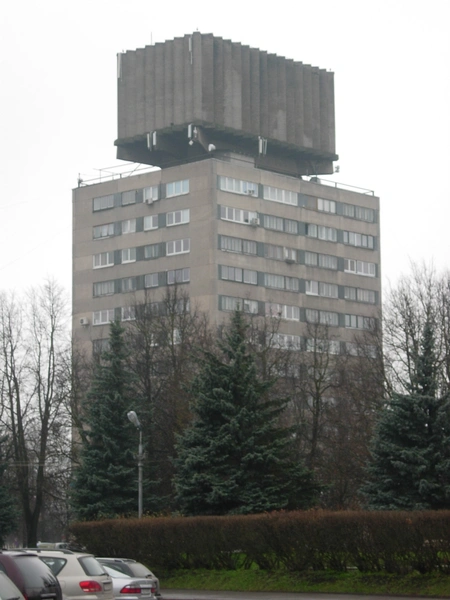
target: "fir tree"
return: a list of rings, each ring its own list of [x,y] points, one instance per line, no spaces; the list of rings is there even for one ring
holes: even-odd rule
[[[312,505],[317,489],[313,486],[311,473],[300,464],[293,461],[290,455],[290,431],[277,425],[287,400],[271,399],[269,394],[274,381],[262,381],[258,378],[253,358],[249,353],[246,338],[246,324],[242,313],[238,309],[233,316],[230,328],[223,341],[219,343],[220,353],[204,352],[200,365],[200,371],[191,388],[193,423],[178,440],[176,466],[175,487],[180,508],[185,514],[198,515],[253,513],[285,508],[304,508]]]
[[[72,506],[78,519],[90,520],[134,513],[137,509],[137,471],[135,454],[138,440],[134,426],[127,420],[127,413],[134,406],[132,378],[126,366],[126,349],[123,337],[124,330],[118,321],[111,324],[109,350],[103,353],[101,360],[96,365],[92,383],[85,408],[85,420],[87,428],[83,437],[80,466],[76,469],[71,492]]]
[[[372,448],[372,462],[368,468],[370,480],[362,490],[366,496],[369,508],[388,510],[413,510],[450,508],[450,407],[448,396],[440,396],[432,317],[429,309],[424,327],[419,350],[417,354],[415,374],[411,381],[409,394],[397,394],[393,396],[389,405],[381,414],[375,432]]]

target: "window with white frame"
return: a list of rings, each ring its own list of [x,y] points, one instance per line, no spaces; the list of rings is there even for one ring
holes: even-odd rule
[[[370,249],[374,249],[374,240],[373,236],[357,233],[355,232],[343,231],[343,240],[345,244],[351,245],[357,247],[361,247]]]
[[[371,317],[362,316],[358,315],[346,314],[345,317],[345,327],[347,328],[358,329],[373,330],[375,326],[375,319]]]
[[[236,208],[221,206],[220,214],[222,220],[226,220],[244,224],[251,224],[257,221],[258,216],[257,212],[253,211],[244,210]]]
[[[114,266],[114,252],[102,252],[93,256],[93,268],[96,269]]]
[[[225,311],[233,311],[238,309],[248,313],[254,314],[258,314],[258,302],[251,300],[239,298],[226,296],[221,296],[221,309]]]
[[[375,304],[376,300],[376,296],[375,291],[371,290],[367,290],[359,288],[349,287],[347,285],[344,289],[344,299],[349,300],[368,303]]]
[[[121,197],[122,202],[122,206],[123,206],[136,203],[136,192],[137,191],[133,190],[131,191],[127,191],[122,193],[122,199]]]
[[[265,200],[268,200],[296,206],[298,205],[297,193],[292,191],[264,185],[263,188],[263,196]]]
[[[317,203],[317,207],[318,211],[320,211],[335,214],[336,212],[336,203],[335,201],[318,198]]]
[[[121,262],[122,264],[135,262],[136,260],[136,248],[127,248],[121,250]]]
[[[331,298],[338,298],[338,285],[310,280],[305,280],[305,293],[309,295],[316,295]]]
[[[136,277],[130,277],[126,278],[121,279],[121,290],[123,293],[132,292],[136,291],[137,287],[137,281]]]
[[[190,268],[183,268],[181,269],[171,270],[167,271],[167,284],[170,285],[178,283],[186,283],[190,281]]]
[[[314,338],[306,338],[306,351],[309,352],[323,353],[336,354],[340,354],[340,342],[337,340],[326,340]]]
[[[298,233],[298,221],[290,219],[285,219],[284,222],[284,229],[286,233],[294,234],[297,235]]]
[[[305,252],[305,264],[309,266],[314,266],[328,269],[337,270],[338,266],[338,260],[336,256],[329,255],[311,252]]]
[[[265,273],[264,276],[264,283],[265,287],[273,288],[278,289],[284,289],[285,285],[284,276],[280,275]]]
[[[264,226],[265,228],[283,232],[284,230],[284,222],[283,218],[270,215],[264,215]]]
[[[145,288],[158,287],[159,283],[159,278],[158,273],[152,273],[150,274],[146,274],[144,280],[144,284]]]
[[[110,342],[109,338],[105,338],[103,339],[97,339],[92,341],[93,350],[93,354],[98,356],[104,352],[109,351],[110,347]]]
[[[153,186],[145,187],[143,190],[143,202],[146,203],[150,204],[154,201],[158,200],[159,198],[159,188],[158,184]]]
[[[242,239],[228,236],[221,236],[220,243],[221,250],[225,251],[230,252],[242,253]]]
[[[155,230],[153,229],[158,229],[158,215],[156,214],[154,215],[146,215],[143,220],[143,225],[144,231]]]
[[[121,222],[121,230],[122,234],[136,233],[136,219],[129,219]]]
[[[187,239],[182,239],[166,242],[166,255],[168,256],[186,253],[190,253],[190,238],[185,238]]]
[[[167,227],[186,223],[189,223],[190,219],[190,209],[182,209],[184,210],[179,210],[167,213],[166,218],[166,223]]]
[[[93,296],[96,297],[110,295],[114,294],[114,279],[109,281],[101,282],[97,282],[93,284]]]
[[[316,238],[327,241],[336,242],[337,240],[337,229],[331,227],[319,226],[315,224],[306,224],[306,236]]]
[[[344,203],[342,206],[342,213],[344,216],[354,218],[358,220],[369,222],[375,222],[375,212],[373,209]]]
[[[158,244],[152,244],[144,247],[144,258],[147,259],[154,259],[159,257],[160,255],[160,245]]]
[[[305,312],[305,317],[307,322],[310,323],[319,323],[319,310],[315,309],[306,309]]]
[[[285,289],[289,291],[299,292],[299,282],[298,278],[285,276]]]
[[[221,266],[221,278],[225,280],[240,282],[255,285],[257,285],[257,271],[235,267],[225,266]]]
[[[267,342],[276,348],[294,350],[301,351],[301,340],[300,336],[296,335],[286,334],[280,333],[276,333],[272,335],[268,334],[268,338]]]
[[[97,325],[103,325],[108,324],[114,320],[115,316],[115,309],[107,309],[93,312],[93,319],[92,321],[94,326]]]
[[[375,263],[368,262],[364,261],[359,261],[351,259],[344,259],[344,268],[345,272],[347,272],[365,276],[372,277],[376,277],[376,267]]]
[[[305,314],[307,323],[311,323],[320,324],[326,326],[338,326],[339,320],[338,313],[327,311],[321,311],[314,309],[306,309]]]
[[[93,227],[93,238],[95,239],[99,239],[109,237],[114,235],[114,223],[110,223],[108,224],[101,225]]]
[[[219,176],[219,189],[224,191],[254,196],[258,197],[258,184],[256,183],[246,181],[223,176]]]
[[[99,197],[93,199],[93,211],[98,211],[113,208],[114,206],[114,194],[109,194],[111,195],[107,195]]]
[[[265,311],[267,316],[277,317],[288,320],[294,320],[298,321],[300,318],[300,308],[296,306],[285,305],[281,304],[276,304],[268,302],[265,305]]]
[[[189,180],[185,179],[187,180],[182,180],[169,183],[166,184],[166,196],[167,198],[171,197],[185,194],[189,193]]]
[[[126,321],[135,320],[136,316],[135,306],[127,306],[121,308],[121,319],[122,321]]]

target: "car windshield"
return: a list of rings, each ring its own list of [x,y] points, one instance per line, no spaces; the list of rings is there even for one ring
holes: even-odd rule
[[[95,576],[104,575],[105,571],[102,565],[92,556],[85,556],[78,559],[85,573],[90,576]]]
[[[116,578],[126,578],[130,579],[132,577],[131,576],[122,572],[121,571],[106,565],[103,565],[103,566],[105,570],[111,577]]]
[[[152,577],[152,574],[150,570],[142,564],[140,563],[133,563],[128,566],[130,566],[132,570],[134,575],[140,577]]]
[[[50,568],[54,575],[58,575],[66,563],[66,559],[62,558],[54,557],[40,556],[39,558]]]

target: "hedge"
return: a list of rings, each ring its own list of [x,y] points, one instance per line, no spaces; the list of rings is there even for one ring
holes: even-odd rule
[[[284,511],[247,516],[188,517],[149,517],[72,523],[69,533],[95,555],[133,558],[162,572],[178,569],[204,568],[209,569],[232,569],[256,567],[266,570],[279,570],[298,571],[330,569],[340,571],[355,568],[363,572],[375,572],[406,573],[414,570],[424,574],[435,571],[450,572],[450,511],[419,511],[415,512],[363,511],[333,512],[329,511]]]

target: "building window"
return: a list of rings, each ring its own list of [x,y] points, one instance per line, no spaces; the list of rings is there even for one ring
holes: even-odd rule
[[[243,250],[242,245],[242,239],[226,236],[221,236],[220,244],[221,250],[229,252],[242,253]]]
[[[93,340],[92,344],[93,346],[93,354],[97,356],[102,354],[104,352],[109,351],[110,347],[110,342],[109,338],[104,338],[106,339],[99,339]]]
[[[228,177],[220,176],[219,179],[219,188],[223,191],[233,192],[233,193],[249,195],[258,197],[258,184],[256,183],[240,180]]]
[[[160,255],[160,245],[158,244],[152,244],[144,247],[144,258],[147,259],[154,259],[159,257]]]
[[[344,268],[345,272],[352,273],[365,276],[374,277],[376,276],[376,267],[375,263],[360,261],[349,259],[344,259]]]
[[[190,219],[190,209],[183,209],[185,210],[180,210],[172,212],[167,213],[166,218],[166,222],[167,226],[172,226],[187,223],[189,223]]]
[[[146,274],[144,280],[144,282],[145,288],[158,287],[159,283],[159,278],[158,273],[152,273],[150,274]]]
[[[93,257],[93,268],[96,269],[102,268],[109,267],[114,265],[114,252],[102,252],[104,253],[95,254]]]
[[[114,223],[110,223],[108,224],[101,225],[93,227],[93,238],[95,239],[99,239],[109,237],[114,235]]]
[[[376,300],[376,296],[375,291],[345,286],[344,291],[344,296],[346,300],[349,300],[374,304],[375,304]]]
[[[137,287],[137,282],[136,277],[130,277],[126,278],[121,279],[121,290],[123,293],[132,292],[136,291]]]
[[[253,270],[243,269],[236,267],[225,266],[221,266],[221,279],[226,280],[240,282],[255,285],[257,285],[257,272]]]
[[[321,226],[314,224],[306,224],[306,236],[316,238],[327,241],[336,242],[337,240],[337,229],[329,227]]]
[[[371,317],[367,317],[363,316],[346,314],[345,317],[345,328],[359,329],[372,330],[375,328],[375,319]]]
[[[159,189],[158,185],[153,185],[155,186],[150,186],[143,189],[143,202],[149,204],[159,199]]]
[[[291,191],[273,187],[264,185],[263,188],[263,196],[265,200],[283,203],[291,205],[296,206],[298,205],[297,194],[296,192]]]
[[[265,312],[267,316],[277,317],[288,320],[294,320],[298,321],[300,318],[300,308],[296,306],[277,304],[267,302],[265,305]]]
[[[114,206],[114,194],[109,194],[111,195],[108,195],[96,198],[93,199],[93,211],[98,211],[113,208]]]
[[[340,342],[337,340],[323,340],[315,338],[308,338],[306,341],[306,351],[309,352],[323,353],[336,354],[340,354]]]
[[[283,232],[284,230],[284,225],[283,218],[273,216],[269,215],[264,215],[264,226],[265,228]]]
[[[306,289],[306,294],[311,295],[315,295],[332,298],[338,298],[338,285],[310,280],[305,281]]]
[[[93,284],[93,296],[96,297],[110,295],[114,294],[114,279],[109,281],[101,282],[97,282]]]
[[[342,212],[344,216],[367,222],[375,222],[375,211],[372,209],[353,205],[349,204],[342,204]]]
[[[319,198],[317,201],[317,207],[318,211],[320,211],[335,214],[336,212],[336,203],[335,201],[323,199]]]
[[[288,233],[297,235],[298,233],[298,222],[294,220],[289,219],[285,219],[284,226],[285,224],[285,232]]]
[[[373,236],[352,232],[347,231],[343,231],[343,239],[344,243],[349,245],[371,249],[375,248],[374,247],[374,240]]]
[[[272,335],[273,336],[268,335],[268,341],[272,346],[276,348],[290,350],[294,350],[298,351],[301,350],[301,340],[300,336],[280,333],[276,333]]]
[[[166,184],[166,196],[167,198],[190,193],[189,192],[189,180],[182,180],[173,182]]]
[[[268,287],[278,289],[284,289],[285,287],[284,276],[280,275],[270,274],[265,273],[264,276],[264,283],[265,287]]]
[[[285,289],[289,291],[299,292],[299,282],[298,278],[285,276]]]
[[[158,229],[158,216],[157,214],[155,215],[148,215],[144,217],[143,224],[144,231]]]
[[[125,220],[121,222],[121,233],[124,234],[135,233],[136,231],[136,219],[128,219],[130,220]]]
[[[166,255],[169,256],[178,254],[189,253],[190,251],[190,238],[175,240],[166,243]]]
[[[121,249],[121,263],[124,264],[134,262],[136,261],[136,248],[129,248],[125,249]]]
[[[103,310],[93,312],[93,325],[101,325],[108,324],[114,320],[114,316],[115,312],[114,309],[109,309]]]
[[[122,206],[123,206],[136,203],[136,192],[137,191],[133,190],[131,191],[127,191],[122,193]]]
[[[321,311],[313,309],[306,309],[305,313],[307,322],[310,323],[320,324],[326,326],[338,326],[339,320],[338,313],[327,311]]]
[[[169,270],[167,273],[167,284],[169,285],[177,283],[186,283],[190,281],[190,268],[182,268],[184,269]]]
[[[221,296],[221,310],[228,311],[241,310],[244,312],[252,314],[258,314],[258,302],[256,301],[245,299],[226,296]]]
[[[136,316],[135,315],[135,307],[133,306],[128,306],[126,307],[122,307],[121,310],[121,319],[122,321],[126,321],[135,320]]]
[[[257,224],[258,220],[257,212],[244,210],[225,206],[221,206],[221,219],[224,220],[232,221],[244,224],[250,224],[254,225]]]

